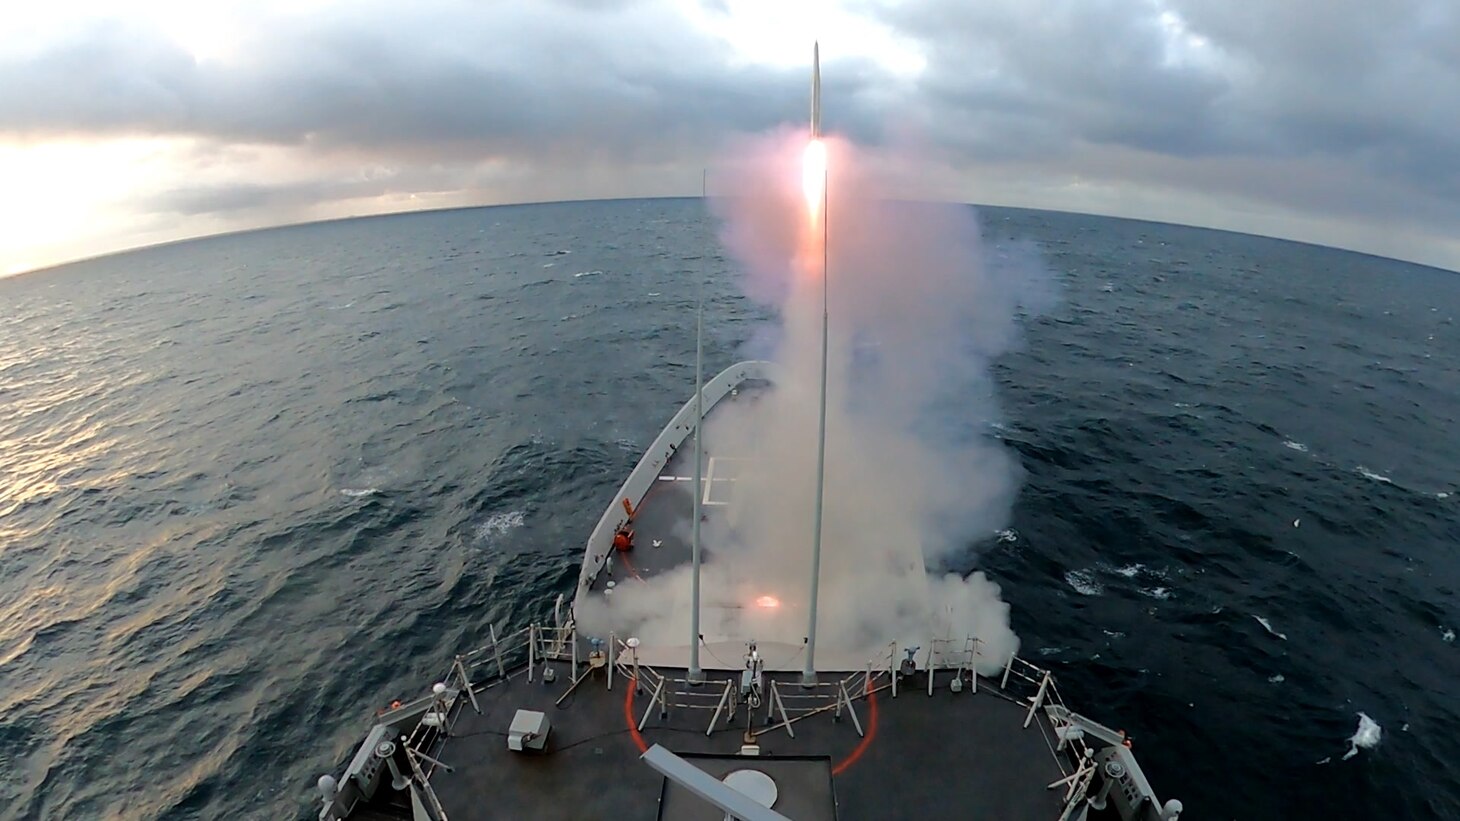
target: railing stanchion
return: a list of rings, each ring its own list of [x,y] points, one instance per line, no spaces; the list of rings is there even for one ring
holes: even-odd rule
[[[865,737],[865,733],[859,720],[854,707],[846,690],[844,684],[838,684],[838,712],[844,703],[845,708],[849,714],[858,733],[859,737]]]
[[[773,678],[771,681],[771,698],[768,702],[773,702],[775,708],[780,712],[781,718],[789,737],[795,739],[795,733],[788,716],[783,701],[780,696],[776,682]],[[770,713],[770,704],[768,703],[768,713]]]
[[[932,696],[934,691],[935,671],[936,670],[935,653],[938,639],[930,639],[927,660],[928,682],[928,696]]]
[[[422,770],[416,756],[422,755],[416,752],[408,745],[404,745],[405,754],[415,776],[432,807],[440,821],[448,821],[447,815],[429,782]]]
[[[576,624],[570,631],[569,639],[572,645],[571,656],[572,670],[570,675],[570,679],[576,679],[578,675],[577,670],[579,663],[579,650],[576,638]]]
[[[891,681],[891,692],[894,699],[898,697],[898,673],[896,663],[896,659],[897,645],[895,641],[890,644],[889,661],[889,669]]]
[[[489,631],[492,642],[493,650],[499,674],[499,678],[506,679],[505,669],[501,657],[499,644],[494,625],[489,625]]]
[[[649,715],[653,710],[656,702],[664,685],[664,679],[661,677],[638,725],[638,730],[642,731],[647,722]]]
[[[978,684],[977,659],[979,655],[979,647],[980,641],[976,636],[972,640],[972,655],[969,661],[970,676],[971,684],[971,693],[976,695]]]
[[[706,737],[710,736],[714,729],[715,725],[727,704],[731,693],[731,682],[726,680],[724,689],[716,707],[714,714],[706,731]]]
[[[462,656],[456,656],[454,664],[457,674],[461,677],[463,686],[467,692],[474,709],[479,716],[482,712],[474,692],[468,673],[462,660]]]
[[[1024,729],[1028,727],[1033,719],[1037,711],[1042,705],[1045,695],[1051,679],[1051,674],[1046,671],[1041,681],[1039,689],[1031,704],[1029,711],[1023,724]]]

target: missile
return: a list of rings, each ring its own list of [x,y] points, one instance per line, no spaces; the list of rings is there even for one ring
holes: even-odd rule
[[[813,50],[813,68],[811,102],[811,138],[819,138],[821,134],[821,89],[819,63],[819,41],[814,43]]]

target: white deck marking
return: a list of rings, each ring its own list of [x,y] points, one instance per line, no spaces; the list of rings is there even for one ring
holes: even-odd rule
[[[732,484],[729,494],[733,500],[733,483],[739,479],[736,475],[714,477],[717,467],[724,466],[731,466],[731,473],[739,473],[733,466],[734,463],[751,461],[746,457],[711,457],[711,467],[706,479],[704,494],[701,500],[703,504],[718,506],[726,506],[730,504],[729,500],[724,501],[713,499],[715,482],[728,482]]]
[[[729,483],[733,484],[739,480],[739,476],[716,476],[717,468],[725,463],[744,462],[750,461],[749,457],[727,457],[709,456],[709,466],[701,484],[703,490],[701,500],[702,505],[719,506],[726,506],[730,504],[730,500],[722,500],[714,498],[714,489],[717,483]],[[666,474],[662,474],[657,477],[657,481],[668,482],[692,482],[695,477]],[[733,499],[733,489],[730,494]]]
[[[702,505],[713,505],[724,504],[711,501],[710,496],[713,485],[715,469],[718,461],[717,457],[711,456],[709,460],[709,465],[701,487],[701,501]]]

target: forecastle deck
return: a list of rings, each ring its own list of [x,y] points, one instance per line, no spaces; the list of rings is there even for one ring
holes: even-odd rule
[[[650,643],[597,626],[586,633],[574,614],[611,605],[615,586],[645,584],[688,563],[696,489],[705,521],[715,524],[735,492],[737,453],[709,453],[706,473],[697,484],[689,446],[695,418],[691,401],[675,415],[609,504],[587,544],[573,602],[559,595],[552,620],[501,637],[490,626],[475,650],[458,656],[430,694],[380,713],[339,780],[322,778],[320,820],[386,818],[440,821],[467,819],[719,819],[725,816],[638,760],[653,745],[661,745],[717,779],[739,769],[756,769],[776,785],[772,809],[797,820],[962,817],[1036,820],[1116,818],[1158,821],[1164,816],[1122,736],[1065,708],[1051,675],[1015,656],[985,657],[977,636],[924,640],[918,649],[889,644],[861,654],[825,647],[816,656],[814,686],[803,686],[805,643],[754,641],[761,600],[709,602],[725,635],[698,639],[702,681],[689,683],[689,644]],[[746,362],[731,367],[706,384],[707,423],[723,408],[752,409],[777,376],[770,363]],[[613,536],[625,524],[634,528],[634,548],[616,551]],[[514,728],[540,728],[534,737],[514,732]],[[702,552],[713,563],[716,549],[712,543]]]
[[[708,671],[704,684],[689,685],[682,669],[654,669],[615,636],[616,660],[577,639],[571,626],[532,628],[460,661],[442,691],[381,716],[385,739],[401,733],[392,756],[411,782],[404,791],[392,791],[387,764],[377,764],[374,789],[356,796],[353,817],[411,818],[413,802],[431,819],[721,818],[723,814],[682,794],[637,758],[651,745],[660,744],[677,753],[710,755],[693,761],[712,773],[747,767],[769,773],[781,790],[774,809],[798,820],[945,817],[952,809],[967,817],[1053,821],[1061,817],[1084,745],[1058,751],[1059,724],[1047,712],[1050,694],[1021,662],[1006,688],[967,670],[918,670],[908,677],[894,671],[890,653],[877,667],[801,687],[799,673],[765,672],[755,699],[743,694],[739,672]],[[519,710],[541,712],[551,725],[541,750],[510,751],[508,733]],[[530,644],[531,664],[509,669],[507,659],[522,656]],[[739,756],[750,733],[761,757]],[[441,713],[447,733],[427,717]]]

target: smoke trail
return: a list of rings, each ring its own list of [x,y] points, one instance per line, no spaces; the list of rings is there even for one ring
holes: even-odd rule
[[[1018,465],[986,431],[996,416],[989,362],[1018,340],[1018,313],[1042,310],[1053,291],[1036,266],[1012,276],[995,275],[984,263],[978,228],[970,207],[916,202],[921,186],[896,154],[863,152],[845,142],[830,140],[827,227],[829,355],[826,481],[818,659],[868,657],[890,641],[926,647],[931,638],[981,638],[985,671],[999,667],[1018,646],[998,586],[978,572],[966,578],[940,571],[943,562],[1005,524],[1018,483]],[[819,237],[812,235],[801,180],[801,154],[807,136],[798,130],[749,140],[736,149],[732,169],[715,186],[723,243],[745,271],[745,292],[778,313],[781,384],[757,402],[720,408],[706,434],[707,453],[740,458],[732,503],[705,524],[705,542],[714,551],[705,571],[702,625],[706,639],[751,637],[799,644],[805,635],[815,481],[822,297]],[[614,622],[629,622],[645,642],[684,644],[689,584],[683,572],[617,591]],[[763,596],[777,601],[776,608],[755,605]]]

